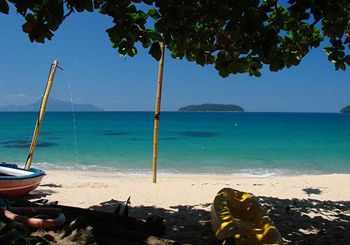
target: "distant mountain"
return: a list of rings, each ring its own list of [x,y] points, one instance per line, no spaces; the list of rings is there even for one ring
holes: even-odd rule
[[[61,100],[49,98],[46,111],[72,111],[72,106],[74,110],[75,111],[103,111],[102,109],[95,106],[91,104],[73,104],[69,102]],[[22,112],[39,111],[39,109],[41,104],[41,100],[40,100],[36,102],[25,106],[21,106],[11,105],[4,107],[0,107],[0,111],[5,111]]]
[[[347,106],[341,109],[341,113],[350,113],[350,105]]]
[[[237,105],[229,104],[202,104],[200,105],[190,105],[183,107],[182,107],[178,110],[181,112],[244,112],[244,109],[241,107]]]

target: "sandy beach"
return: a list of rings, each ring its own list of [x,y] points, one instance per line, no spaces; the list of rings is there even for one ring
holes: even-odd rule
[[[260,202],[265,208],[279,229],[286,243],[299,244],[350,244],[350,175],[345,174],[273,177],[265,178],[204,175],[159,175],[157,184],[151,183],[151,176],[141,175],[133,175],[129,176],[110,173],[67,171],[57,171],[49,170],[40,187],[33,194],[53,201],[57,201],[62,205],[70,205],[109,212],[113,212],[119,203],[124,203],[130,195],[131,203],[130,216],[145,219],[149,215],[157,215],[164,218],[167,229],[164,237],[176,241],[181,244],[212,244],[215,240],[210,228],[210,206],[217,192],[224,187],[228,187],[252,193],[257,196]]]

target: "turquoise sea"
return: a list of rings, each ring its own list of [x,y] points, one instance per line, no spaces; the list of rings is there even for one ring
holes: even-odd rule
[[[335,173],[350,173],[350,115],[325,113],[195,113],[163,112],[161,116],[159,138],[159,173],[170,173],[220,174],[260,176],[306,174]],[[32,166],[46,169],[65,169],[103,171],[113,172],[117,174],[146,174],[151,173],[152,166],[153,112],[46,112]],[[0,153],[1,161],[24,163],[26,159],[37,116],[37,113],[25,112],[1,112],[0,117]]]

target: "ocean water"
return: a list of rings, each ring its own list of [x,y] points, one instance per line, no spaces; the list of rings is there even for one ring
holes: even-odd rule
[[[181,173],[245,175],[251,176],[290,175],[332,173],[350,173],[350,115],[343,114],[309,113],[196,113],[162,112],[160,122],[158,167],[160,173],[176,174]],[[46,169],[62,169],[106,171],[118,174],[150,174],[152,169],[153,122],[154,116],[152,112],[46,112],[32,166]],[[24,163],[26,159],[37,116],[37,113],[25,112],[1,112],[0,117],[0,161]]]

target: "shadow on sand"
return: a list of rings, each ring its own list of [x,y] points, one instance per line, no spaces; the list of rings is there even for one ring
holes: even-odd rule
[[[280,231],[284,239],[287,244],[350,244],[350,201],[343,202],[323,201],[308,199],[282,199],[262,196],[257,198],[260,203],[268,212],[270,216]],[[166,209],[149,206],[130,207],[130,216],[140,219],[146,219],[147,216],[154,215],[164,218],[164,223],[167,229],[163,238],[174,240],[179,244],[218,244],[212,232],[210,222],[210,210],[210,203],[193,206],[175,206],[170,209]],[[113,212],[118,205],[123,202],[111,200],[92,207],[90,209],[108,212]]]
[[[194,206],[174,206],[169,209],[160,208],[152,206],[144,206],[130,207],[129,212],[130,216],[138,219],[145,220],[149,217],[163,217],[166,228],[165,234],[161,238],[176,241],[176,244],[218,244],[211,231],[210,218],[210,212],[203,210],[203,208],[207,208],[212,204],[201,204]],[[112,199],[112,200],[104,202],[99,205],[92,206],[90,209],[107,212],[113,212],[121,202]]]
[[[61,206],[70,222],[77,219],[86,225],[79,225],[80,229],[73,231],[72,223],[66,226],[72,231],[57,231],[57,239],[70,244],[185,244],[219,244],[212,231],[210,221],[210,203],[182,206],[173,206],[167,209],[151,206],[137,206],[128,208],[128,215],[124,216],[125,206],[125,201],[121,201],[112,199],[93,206],[88,209],[84,209],[65,206]],[[258,196],[258,201],[265,209],[280,231],[286,244],[350,244],[350,201],[323,201],[311,199],[281,199],[272,197]],[[40,198],[52,194],[53,190],[33,194],[27,199]],[[113,214],[118,206],[121,207],[118,215]],[[162,223],[167,228],[164,232]],[[70,234],[62,236],[62,234]]]

